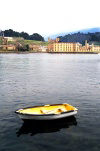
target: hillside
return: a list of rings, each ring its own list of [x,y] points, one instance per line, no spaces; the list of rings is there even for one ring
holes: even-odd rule
[[[68,34],[64,36],[59,36],[61,42],[78,42],[82,44],[86,43],[85,42],[86,39],[88,42],[95,41],[100,42],[100,32],[92,33],[83,33],[77,32],[79,33]]]
[[[47,36],[49,37],[52,39],[54,39],[60,36],[61,37],[63,37],[67,35],[71,35],[79,33],[83,34],[81,33],[85,34],[92,33],[100,32],[100,28],[98,27],[96,28],[89,28],[76,31],[64,32],[59,33],[52,35]],[[47,37],[45,38],[47,41]]]

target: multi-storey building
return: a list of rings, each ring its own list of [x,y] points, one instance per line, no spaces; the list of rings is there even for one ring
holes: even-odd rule
[[[92,52],[96,53],[100,53],[100,46],[92,44],[92,48],[91,46]]]
[[[72,52],[79,51],[79,49],[81,45],[82,44],[76,43],[53,43],[53,51],[56,52]]]
[[[48,52],[51,52],[60,53],[58,52],[62,53],[60,52],[65,53],[99,53],[100,51],[100,46],[95,46],[94,44],[90,45],[86,42],[88,41],[85,41],[85,45],[83,46],[81,45],[83,44],[81,44],[77,42],[78,43],[66,42],[59,42],[57,38],[57,41],[55,42],[50,43],[48,46]]]

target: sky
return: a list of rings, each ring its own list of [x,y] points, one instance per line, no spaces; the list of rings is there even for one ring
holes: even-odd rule
[[[88,28],[100,27],[100,0],[0,0],[0,28],[1,30],[10,29],[20,32],[24,31],[30,34],[37,33],[41,34],[43,36],[53,35],[57,33],[70,32]]]

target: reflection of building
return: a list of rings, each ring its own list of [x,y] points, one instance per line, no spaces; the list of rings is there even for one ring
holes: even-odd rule
[[[63,43],[65,42],[59,42],[57,39],[56,42],[53,42],[49,43],[48,48],[48,52],[60,52],[64,53],[62,52],[71,53],[83,53],[81,52],[86,53],[96,53],[100,52],[100,46],[97,46],[93,44],[91,45],[88,44],[86,40],[85,43],[85,44],[83,47],[82,44],[81,44],[77,42],[78,43],[67,42]]]

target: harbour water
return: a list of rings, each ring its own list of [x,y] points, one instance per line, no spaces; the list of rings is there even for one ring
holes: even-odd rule
[[[96,54],[44,54],[39,54],[33,53],[35,54],[0,54],[0,151],[23,151],[41,151],[74,151],[99,151],[100,147],[100,56]],[[48,124],[41,125],[40,123],[35,123],[32,125],[25,125],[18,117],[14,112],[18,109],[24,107],[36,105],[48,104],[57,103],[64,103],[66,102],[78,108],[78,113],[75,117],[71,119],[67,119],[63,121],[59,121],[58,123]]]

